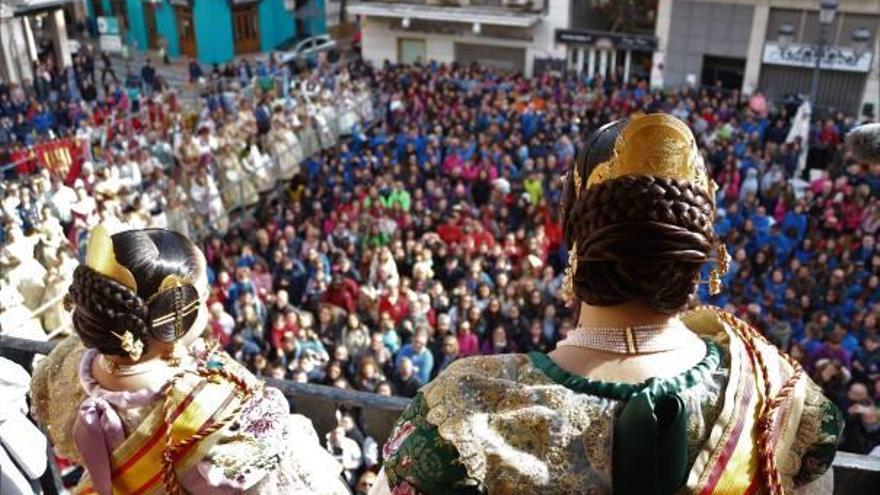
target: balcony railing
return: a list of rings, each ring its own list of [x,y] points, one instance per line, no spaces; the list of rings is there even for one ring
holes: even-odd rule
[[[408,404],[408,399],[380,396],[376,394],[345,390],[319,385],[297,383],[285,380],[267,379],[268,384],[279,389],[293,402],[296,412],[306,415],[312,420],[320,438],[336,424],[335,412],[338,407],[360,408],[365,433],[376,439],[382,445],[387,438],[395,420]],[[880,458],[842,452],[838,452],[833,465],[835,480],[834,495],[874,494],[880,484]],[[21,363],[30,363],[35,354],[48,354],[53,347],[52,343],[22,339],[0,335],[0,355]],[[48,495],[53,495],[63,492],[57,474],[57,467],[51,464],[49,472],[54,474],[55,485],[44,489]]]
[[[433,6],[456,7],[483,7],[503,9],[507,9],[518,12],[539,12],[543,10],[545,5],[545,0],[361,0],[365,3],[391,3],[421,5]]]

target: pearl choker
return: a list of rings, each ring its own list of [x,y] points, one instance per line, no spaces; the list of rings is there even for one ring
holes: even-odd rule
[[[605,352],[630,355],[671,351],[679,346],[681,342],[677,335],[671,333],[666,330],[680,326],[665,324],[619,327],[579,327],[567,335],[565,339],[558,343],[556,347],[578,347]]]

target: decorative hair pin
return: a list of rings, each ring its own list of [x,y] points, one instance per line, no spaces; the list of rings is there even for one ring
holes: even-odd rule
[[[120,340],[120,344],[122,348],[129,356],[134,361],[138,361],[143,354],[144,346],[143,342],[133,335],[130,331],[126,330],[121,336],[115,332],[110,332]]]
[[[156,293],[149,297],[146,301],[148,305],[154,301],[160,296],[170,291],[174,291],[174,308],[172,312],[156,318],[152,321],[151,326],[154,328],[173,322],[175,331],[174,333],[176,338],[182,337],[186,330],[183,327],[183,318],[198,309],[200,301],[199,298],[185,305],[182,300],[182,288],[187,285],[192,285],[192,282],[176,274],[170,274],[163,279]]]

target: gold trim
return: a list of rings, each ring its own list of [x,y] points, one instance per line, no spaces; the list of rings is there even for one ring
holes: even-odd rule
[[[147,298],[146,303],[151,304],[154,300],[167,291],[172,290],[185,285],[192,285],[192,282],[187,279],[176,274],[168,274],[162,281],[158,289],[154,294]]]

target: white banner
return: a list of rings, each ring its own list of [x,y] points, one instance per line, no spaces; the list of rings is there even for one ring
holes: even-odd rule
[[[791,43],[784,51],[777,42],[765,42],[762,62],[768,64],[808,68],[815,68],[815,53],[813,45]],[[820,65],[820,69],[867,73],[871,71],[872,53],[867,51],[858,58],[851,47],[827,47]]]

